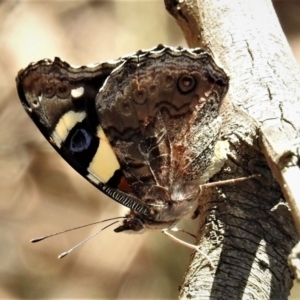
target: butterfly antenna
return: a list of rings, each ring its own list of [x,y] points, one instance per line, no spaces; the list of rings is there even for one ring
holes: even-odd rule
[[[58,259],[64,258],[66,256],[75,249],[88,241],[97,235],[102,231],[115,224],[121,221],[119,221],[118,219],[118,221],[114,221],[114,222],[104,227],[95,233],[90,236],[73,247],[71,248],[67,251],[61,253],[58,257]]]
[[[83,228],[94,225],[109,221],[120,219],[124,219],[126,217],[117,217],[113,218],[107,219],[104,220],[91,223],[83,225],[69,229],[61,231],[56,233],[41,237],[35,238],[29,241],[32,243],[36,243],[51,237],[59,235],[63,233],[64,233],[75,230]]]

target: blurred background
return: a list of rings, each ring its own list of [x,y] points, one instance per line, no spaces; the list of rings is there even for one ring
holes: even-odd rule
[[[163,1],[111,1],[17,1],[0,1],[0,122],[0,298],[13,299],[29,298],[34,299],[74,298],[151,299],[173,299],[177,297],[178,291],[191,251],[165,237],[159,232],[150,232],[140,235],[116,234],[109,228],[62,260],[57,260],[57,255],[71,247],[99,229],[100,225],[61,235],[37,244],[32,244],[28,241],[33,238],[107,218],[123,215],[127,210],[104,196],[66,164],[42,136],[20,105],[15,86],[15,77],[18,71],[33,61],[58,56],[71,64],[80,65],[114,59],[141,49],[151,48],[159,43],[176,46],[186,44],[175,22],[165,10]],[[278,16],[297,60],[300,61],[300,1],[287,1],[273,1]],[[300,299],[296,285],[290,299]]]

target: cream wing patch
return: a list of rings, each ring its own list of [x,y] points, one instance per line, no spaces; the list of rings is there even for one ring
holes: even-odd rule
[[[70,131],[77,123],[82,122],[85,117],[86,117],[86,113],[84,112],[79,112],[69,111],[62,116],[56,126],[51,136],[58,147],[61,147],[62,141],[63,143],[66,139]]]
[[[120,166],[115,154],[101,126],[98,126],[97,131],[97,135],[100,139],[100,143],[96,153],[93,158],[89,166],[88,171],[91,173],[88,176],[91,180],[97,183],[97,178],[101,182],[106,183],[114,174],[116,170],[120,169]]]

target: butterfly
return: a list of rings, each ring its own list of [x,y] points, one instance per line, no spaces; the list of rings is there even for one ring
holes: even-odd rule
[[[33,63],[19,72],[16,79],[18,95],[25,110],[44,136],[60,155],[78,172],[99,190],[114,200],[130,209],[120,226],[114,228],[115,232],[130,231],[141,232],[145,229],[162,229],[171,227],[182,219],[192,215],[199,201],[199,186],[207,181],[215,171],[214,154],[222,123],[219,111],[229,85],[229,78],[206,51],[200,48],[189,49],[159,45],[151,50],[142,50],[114,61],[79,67],[72,66],[58,58],[51,60],[46,59]]]

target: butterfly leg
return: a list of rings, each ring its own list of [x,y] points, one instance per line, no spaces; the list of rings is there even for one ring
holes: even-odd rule
[[[162,232],[163,233],[170,238],[176,242],[189,248],[194,250],[198,252],[203,256],[204,256],[209,263],[210,267],[212,270],[215,269],[215,268],[212,261],[207,254],[204,253],[200,248],[200,246],[197,246],[193,244],[191,244],[180,239],[176,237],[168,231],[168,227],[167,229],[163,229]]]

